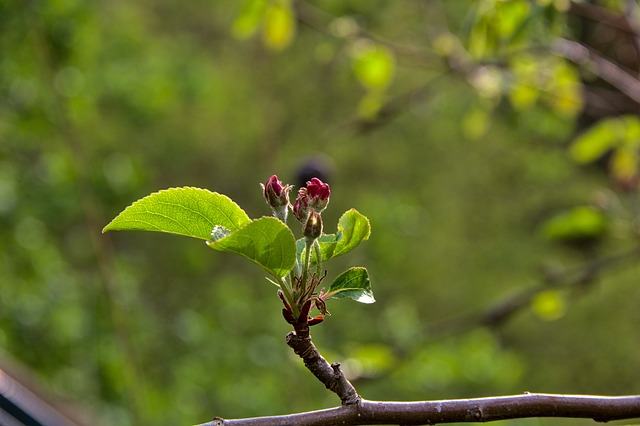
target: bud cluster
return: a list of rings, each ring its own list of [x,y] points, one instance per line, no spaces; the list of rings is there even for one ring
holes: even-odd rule
[[[289,192],[292,186],[283,184],[274,174],[262,186],[264,198],[276,217],[285,222],[289,207],[298,221],[302,223],[302,233],[306,241],[306,250],[302,268],[301,275],[292,275],[290,281],[292,290],[288,298],[281,289],[278,293],[284,304],[283,315],[288,322],[301,329],[321,322],[328,313],[322,295],[316,294],[316,290],[326,274],[321,276],[321,261],[316,261],[316,272],[312,273],[308,270],[311,265],[311,252],[314,247],[318,252],[315,259],[321,258],[317,239],[322,235],[323,227],[321,213],[328,206],[330,195],[330,189],[329,185],[314,177],[303,187],[299,189],[295,202],[291,204],[289,200]],[[312,307],[318,308],[323,315],[310,317],[309,312]]]
[[[291,205],[289,198],[289,192],[292,187],[291,185],[284,185],[275,174],[268,179],[267,184],[261,184],[266,202],[270,205],[276,217],[286,222],[288,208],[291,207],[293,213],[297,220],[303,224],[303,235],[307,238],[315,240],[322,234],[322,219],[320,214],[328,206],[330,195],[330,189],[329,185],[314,177],[307,182],[306,186],[299,189],[295,202]]]

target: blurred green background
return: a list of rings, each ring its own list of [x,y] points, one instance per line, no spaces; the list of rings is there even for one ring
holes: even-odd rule
[[[330,277],[355,264],[368,268],[378,303],[368,306],[341,300],[328,303],[332,316],[312,331],[316,345],[330,362],[340,362],[362,396],[369,399],[416,400],[485,396],[525,392],[624,394],[638,393],[640,269],[636,260],[587,278],[583,286],[535,286],[562,269],[637,246],[638,193],[636,184],[616,185],[601,166],[579,166],[568,150],[576,134],[601,117],[590,115],[583,85],[598,79],[548,50],[553,37],[583,37],[585,29],[568,14],[569,1],[396,1],[167,1],[0,0],[0,349],[35,372],[47,391],[94,414],[93,425],[196,424],[218,416],[229,418],[281,414],[334,406],[340,402],[307,372],[283,341],[290,327],[282,319],[280,302],[259,268],[233,256],[212,251],[197,241],[167,235],[132,232],[101,234],[101,229],[128,204],[158,189],[194,185],[229,195],[253,217],[270,214],[259,187],[272,173],[293,184],[299,167],[311,158],[326,163],[332,195],[324,226],[330,233],[344,210],[354,207],[371,219],[372,238],[350,255],[328,264]],[[494,327],[484,327],[465,317],[531,286],[536,289],[512,318]],[[556,216],[581,205],[590,212],[584,217]],[[617,14],[624,1],[601,3]],[[630,173],[634,177],[637,149],[631,149]],[[559,424],[530,419],[526,424]]]

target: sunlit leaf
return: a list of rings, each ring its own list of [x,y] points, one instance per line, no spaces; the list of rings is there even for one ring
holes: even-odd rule
[[[531,307],[533,311],[537,316],[546,321],[553,321],[562,318],[566,311],[566,304],[565,295],[559,291],[555,290],[546,290],[538,293],[533,299],[531,303]]]
[[[395,68],[395,59],[390,50],[385,47],[366,41],[361,41],[353,48],[354,68],[354,73],[359,82],[365,87],[369,89],[379,89],[388,86],[393,76]]]
[[[523,0],[512,0],[510,1],[502,1],[496,3],[492,22],[495,26],[497,33],[502,40],[509,40],[515,38],[525,25],[530,15],[530,11],[531,7],[530,2]]]
[[[630,149],[626,147],[622,147],[615,150],[611,158],[610,165],[612,175],[619,181],[632,181],[638,174],[639,170],[639,154],[637,149]]]
[[[264,217],[252,221],[240,229],[220,239],[207,241],[208,246],[219,251],[236,253],[254,262],[276,277],[282,277],[289,273],[294,266],[296,250],[294,237],[290,229],[281,221],[273,217]]]
[[[521,111],[533,106],[536,102],[539,96],[539,91],[536,87],[526,84],[520,84],[518,83],[513,85],[509,93],[509,99],[514,108]]]
[[[338,222],[337,231],[335,234],[324,234],[318,240],[323,262],[335,257],[348,253],[359,245],[363,241],[367,240],[370,236],[371,228],[368,218],[354,209],[350,209],[341,216]],[[297,246],[297,255],[300,260],[304,254],[305,246],[305,239],[301,238],[296,242]],[[315,262],[315,258],[312,258],[312,262]]]
[[[534,105],[540,97],[540,90],[536,82],[538,79],[538,72],[540,65],[540,59],[530,54],[520,54],[511,59],[510,68],[513,76],[513,80],[509,92],[509,99],[514,108],[521,110],[526,109]]]
[[[510,63],[510,70],[512,74],[512,82],[509,92],[509,98],[515,109],[524,110],[533,107],[537,102],[541,101],[559,115],[572,117],[582,110],[583,105],[582,88],[579,75],[573,66],[560,58],[535,55],[526,53],[515,56]]]
[[[114,230],[141,230],[171,233],[207,240],[211,237],[212,229],[217,225],[232,231],[236,231],[250,222],[250,218],[236,203],[226,196],[204,189],[186,187],[166,189],[149,195],[137,201],[123,211],[104,228],[103,232]]]
[[[604,233],[608,226],[608,221],[605,215],[601,212],[593,208],[585,206],[581,206],[565,212],[561,213],[545,222],[543,226],[542,231],[545,237],[551,240],[575,240],[598,237]]]
[[[328,294],[335,298],[349,298],[356,301],[369,304],[375,302],[367,270],[362,267],[353,267],[339,275],[332,283],[329,289]]]
[[[262,37],[266,47],[274,51],[281,51],[290,45],[294,37],[296,30],[296,21],[292,5],[289,1],[280,1],[276,2],[269,2],[264,13],[264,19]]]
[[[369,238],[371,231],[370,223],[367,217],[363,215],[354,209],[350,209],[341,216],[338,223],[338,231],[336,235],[337,244],[333,253],[332,257],[334,257],[348,253],[361,243]]]
[[[605,119],[590,128],[574,140],[570,148],[570,155],[578,163],[583,164],[592,162],[600,158],[608,151],[614,148],[619,141],[621,136],[621,129],[619,120],[615,119]]]
[[[503,49],[514,49],[517,40],[524,40],[525,44],[528,40],[522,36],[530,25],[528,25],[533,16],[529,2],[525,0],[495,1],[490,0],[475,2],[474,18],[469,33],[468,41],[469,53],[474,57],[479,58],[496,53]]]
[[[580,80],[580,76],[575,68],[564,61],[559,60],[554,62],[549,71],[548,84],[545,85],[546,97],[552,108],[560,114],[570,116],[574,116],[582,110],[583,106],[582,86]]]
[[[633,115],[626,115],[619,118],[623,124],[624,128],[623,145],[624,146],[630,149],[636,148],[640,147],[640,117]]]
[[[479,19],[472,28],[469,36],[468,47],[469,52],[473,57],[478,58],[484,57],[486,53],[494,48],[493,40],[489,40],[488,33],[489,32],[487,23],[485,19]]]

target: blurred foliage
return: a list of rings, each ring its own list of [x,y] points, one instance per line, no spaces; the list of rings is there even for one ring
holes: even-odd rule
[[[139,197],[170,186],[199,186],[232,196],[253,218],[267,213],[258,184],[274,173],[294,183],[297,168],[309,158],[322,158],[331,165],[332,200],[324,224],[332,230],[341,212],[354,206],[372,221],[372,238],[334,267],[367,266],[378,303],[361,307],[337,300],[328,306],[333,315],[313,331],[315,343],[330,361],[343,361],[361,395],[371,399],[442,399],[528,391],[614,394],[637,393],[639,269],[637,262],[601,272],[599,280],[574,288],[537,293],[528,307],[499,328],[488,329],[468,324],[469,333],[434,332],[430,324],[487,306],[538,278],[542,269],[557,269],[638,246],[638,106],[590,67],[577,65],[551,49],[556,36],[580,41],[638,74],[637,56],[624,31],[617,34],[606,18],[624,12],[624,1],[595,2],[603,21],[595,24],[582,13],[590,2],[509,0],[404,2],[319,0],[314,2],[274,0],[170,2],[166,1],[2,0],[0,12],[0,348],[41,375],[49,391],[92,411],[101,424],[190,424],[217,416],[244,417],[317,409],[339,403],[308,373],[283,342],[289,328],[280,315],[279,300],[259,269],[191,240],[150,234],[99,234],[110,218]],[[585,230],[599,242],[575,249],[540,238],[539,229]],[[585,218],[586,211],[602,213],[601,219]]]

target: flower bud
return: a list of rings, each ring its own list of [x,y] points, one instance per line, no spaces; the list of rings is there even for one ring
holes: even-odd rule
[[[292,209],[293,213],[297,220],[303,223],[306,223],[310,211],[309,206],[309,200],[307,196],[305,188],[301,188],[298,193],[298,195]]]
[[[312,209],[309,214],[309,216],[303,228],[303,235],[309,240],[315,240],[321,236],[323,228],[322,217],[319,213]]]
[[[293,212],[296,218],[304,224],[307,222],[310,210],[314,210],[318,213],[320,213],[325,209],[328,204],[330,195],[330,188],[328,184],[324,183],[319,178],[312,178],[305,187],[299,189],[297,198],[293,206]]]
[[[280,181],[278,179],[276,175],[272,175],[265,184],[260,184],[263,190],[263,194],[266,201],[271,207],[275,216],[284,222],[286,221],[287,211],[289,203],[289,192],[291,188],[291,185],[285,185]]]
[[[306,193],[309,199],[309,207],[320,213],[325,209],[329,202],[330,192],[330,188],[328,184],[324,183],[319,179],[314,177],[309,181],[307,183],[306,189]]]

